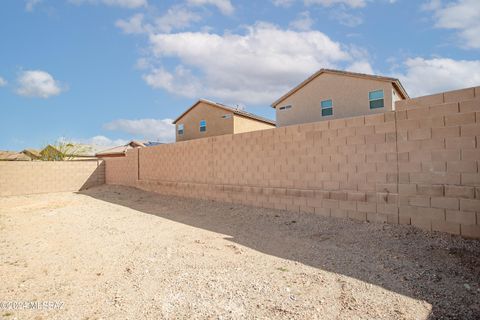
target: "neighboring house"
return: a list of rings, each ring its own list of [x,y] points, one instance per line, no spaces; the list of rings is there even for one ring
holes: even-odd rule
[[[387,77],[327,69],[321,69],[273,103],[272,107],[276,109],[276,121],[278,127],[311,122],[379,113],[394,110],[396,101],[408,99],[408,95],[398,79]]]
[[[172,123],[176,125],[176,141],[183,141],[206,137],[254,131],[275,128],[275,122],[271,120],[237,109],[228,106],[203,99],[201,99],[183,113]]]
[[[41,158],[41,155],[39,151],[34,149],[26,149],[21,152],[21,153],[27,156],[32,160],[37,160]]]
[[[74,144],[66,144],[59,147],[53,146],[49,144],[39,152],[41,156],[41,160],[50,161],[54,161],[67,160],[71,161],[76,160],[91,160],[96,159],[94,154],[90,151],[91,149],[90,145]]]
[[[121,157],[125,156],[127,151],[133,149],[137,148],[141,148],[153,146],[161,144],[160,142],[152,142],[150,141],[146,142],[134,141],[130,141],[130,142],[124,145],[116,147],[101,151],[96,153],[96,157],[102,158]]]
[[[41,156],[39,152],[33,149],[26,149],[21,152],[9,151],[0,151],[0,161],[30,161],[39,159]]]
[[[13,151],[0,151],[0,161],[31,161],[32,159],[26,155],[25,154]]]

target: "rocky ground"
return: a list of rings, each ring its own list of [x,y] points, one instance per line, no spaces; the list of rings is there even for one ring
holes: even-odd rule
[[[443,234],[429,234],[411,227],[364,223],[275,210],[164,196],[124,187],[103,186],[80,193],[64,193],[0,198],[0,319],[306,319],[480,319],[480,241],[470,241]]]

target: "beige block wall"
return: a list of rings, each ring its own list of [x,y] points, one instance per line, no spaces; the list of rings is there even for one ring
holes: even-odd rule
[[[393,85],[389,82],[324,73],[307,84],[302,88],[276,106],[276,119],[278,127],[320,121],[342,118],[381,113],[391,111],[393,106],[392,97]],[[368,93],[375,90],[384,90],[384,99],[385,107],[377,109],[370,109]],[[332,99],[333,103],[333,116],[322,117],[320,103],[324,100]],[[292,105],[291,109],[280,110],[279,107],[288,105]],[[397,91],[397,96],[401,96]]]
[[[480,87],[446,92],[399,102],[397,106],[398,147],[399,167],[399,206],[401,222],[414,225],[429,231],[441,231],[480,239],[480,176],[479,172],[480,150]]]
[[[21,161],[16,162],[4,161],[0,162],[0,196],[20,195],[55,192],[76,191],[105,183],[105,166],[102,160],[96,161],[59,161],[55,162],[31,161],[27,162]]]
[[[408,108],[417,107],[426,107],[433,106],[445,103],[465,101],[471,100],[480,97],[480,86],[478,87],[473,87],[450,91],[424,96],[399,101],[395,103],[398,110],[404,110]]]
[[[268,129],[275,128],[275,125],[269,124],[244,117],[238,115],[234,115],[234,133],[241,133],[255,131]]]
[[[141,189],[167,194],[305,212],[334,217],[345,217],[367,221],[409,224],[428,230],[436,230],[480,239],[480,176],[479,172],[480,148],[480,89],[463,92],[444,93],[446,97],[454,97],[457,101],[438,105],[398,107],[396,111],[364,116],[305,124],[232,135],[226,135],[141,149],[139,156],[132,150],[125,159],[107,159],[107,183],[134,185]],[[135,178],[138,170],[140,179]]]
[[[214,136],[234,133],[233,114],[230,112],[217,107],[212,106],[204,102],[200,102],[196,107],[182,117],[176,124],[176,141],[183,141]],[[200,120],[206,120],[207,124],[207,130],[204,132],[200,132]],[[184,124],[184,135],[178,135],[178,124]],[[227,119],[221,117],[228,114],[233,117]]]
[[[135,148],[128,151],[125,157],[105,158],[103,160],[109,164],[105,169],[105,180],[107,184],[116,184],[130,186],[134,186],[137,179],[139,170],[138,167],[138,153],[141,148]]]
[[[134,182],[137,187],[150,191],[268,207],[311,212],[326,216],[347,217],[366,220],[398,222],[398,211],[395,206],[397,199],[397,187],[395,125],[394,112],[369,116],[337,120],[215,137],[146,148],[139,150],[139,165],[127,159],[135,159],[135,151],[129,151],[126,159],[107,159],[107,183],[112,183],[132,185],[135,177],[133,173],[127,177],[125,172],[135,172],[140,168],[139,180]],[[120,173],[118,180],[114,172]]]

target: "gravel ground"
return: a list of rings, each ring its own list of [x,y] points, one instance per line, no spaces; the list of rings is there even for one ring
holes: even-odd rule
[[[410,227],[364,223],[275,210],[164,196],[124,187],[103,186],[80,193],[63,193],[0,198],[0,304],[0,319],[252,319],[480,319],[480,241],[470,241],[443,234],[429,234]],[[4,302],[52,302],[40,309],[15,309]]]

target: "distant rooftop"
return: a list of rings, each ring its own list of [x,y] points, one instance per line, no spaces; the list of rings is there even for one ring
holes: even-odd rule
[[[101,156],[119,154],[124,154],[129,150],[134,148],[145,147],[151,147],[162,144],[164,144],[160,142],[148,141],[137,141],[133,140],[128,143],[124,145],[111,148],[104,150],[101,151],[96,153],[96,156]]]

